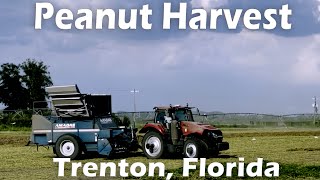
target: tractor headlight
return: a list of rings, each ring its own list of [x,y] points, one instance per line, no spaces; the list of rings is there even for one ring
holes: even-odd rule
[[[209,131],[208,134],[207,132],[208,137],[212,138],[216,138],[214,139],[219,138],[217,137],[219,136],[214,133]]]
[[[214,133],[212,133],[212,134],[215,139],[219,138],[217,137],[219,136]]]
[[[207,136],[210,137],[211,137],[212,133],[211,135],[211,132],[207,132]]]

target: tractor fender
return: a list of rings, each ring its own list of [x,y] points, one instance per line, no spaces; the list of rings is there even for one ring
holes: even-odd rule
[[[149,131],[154,131],[160,133],[162,135],[166,134],[165,133],[165,129],[161,124],[153,123],[149,123],[145,125],[139,132],[140,133],[145,133]]]
[[[184,141],[186,141],[190,139],[197,139],[202,140],[203,139],[202,135],[201,135],[198,133],[193,133],[191,134],[187,134],[189,135],[185,136]]]

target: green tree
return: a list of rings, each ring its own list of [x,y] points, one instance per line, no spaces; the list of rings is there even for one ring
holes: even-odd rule
[[[121,120],[118,116],[113,113],[112,114],[112,119],[114,123],[118,126],[122,126],[122,121]]]
[[[31,108],[33,107],[33,102],[38,101],[45,101],[46,99],[47,93],[46,95],[45,87],[50,86],[53,84],[50,76],[50,72],[48,70],[48,66],[46,65],[41,61],[37,61],[33,59],[28,59],[20,65],[23,72],[22,80],[27,90],[28,88],[28,107]],[[37,103],[39,104],[34,104],[38,107],[47,107],[47,103]]]
[[[27,108],[27,103],[25,100],[27,97],[27,93],[26,89],[22,86],[21,81],[22,77],[20,74],[20,68],[19,66],[12,63],[6,63],[1,65],[0,74],[0,102],[7,106],[6,110],[14,110],[23,109]]]
[[[126,116],[124,116],[123,121],[122,121],[124,126],[129,127],[131,123],[130,120],[130,118]]]

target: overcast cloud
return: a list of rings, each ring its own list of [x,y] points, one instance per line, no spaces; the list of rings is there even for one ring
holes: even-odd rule
[[[0,34],[0,63],[10,62],[19,63],[28,58],[42,59],[48,65],[55,85],[73,84],[77,83],[83,92],[94,93],[112,93],[114,110],[120,110],[131,111],[133,106],[131,89],[135,88],[140,90],[137,99],[138,110],[151,110],[154,105],[180,104],[188,103],[207,111],[280,113],[289,113],[312,112],[312,97],[316,95],[320,96],[320,2],[316,0],[303,1],[299,0],[264,1],[198,0],[189,1],[189,7],[218,8],[257,8],[261,10],[268,8],[278,8],[282,5],[288,3],[294,14],[291,19],[294,29],[290,31],[285,31],[278,29],[271,32],[240,29],[236,31],[227,31],[224,26],[218,31],[182,31],[175,29],[168,32],[157,27],[147,32],[140,29],[135,31],[59,31],[52,22],[47,23],[43,30],[34,30],[34,12],[35,2],[41,1],[14,1],[4,0],[0,8],[1,13],[0,20],[1,27]],[[62,8],[69,8],[75,10],[79,8],[138,8],[147,3],[154,9],[153,23],[161,21],[161,8],[155,9],[163,4],[163,0],[118,1],[114,0],[93,0],[65,1],[56,0],[52,1],[56,9]],[[177,5],[178,1],[172,0]]]

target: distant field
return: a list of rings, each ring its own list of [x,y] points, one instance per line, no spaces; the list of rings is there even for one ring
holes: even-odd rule
[[[280,163],[280,179],[294,179],[299,178],[320,179],[320,129],[313,128],[309,129],[302,128],[298,129],[292,128],[283,128],[273,129],[263,128],[253,129],[245,128],[241,129],[237,128],[227,128],[223,130],[225,136],[225,140],[230,143],[231,149],[222,153],[218,158],[207,159],[207,163],[214,162],[237,162],[239,157],[244,157],[246,162],[256,161],[256,158],[263,158],[267,161],[274,161]],[[0,132],[0,179],[57,179],[57,164],[52,162],[53,155],[51,147],[49,150],[42,147],[37,151],[35,146],[24,147],[28,140],[29,132]],[[182,159],[162,159],[157,161],[165,163],[167,171],[173,172],[176,179],[181,176]],[[126,157],[128,164],[136,162],[142,162],[146,164],[155,160],[149,160],[139,152]],[[95,163],[112,161],[118,163],[121,159],[108,160],[102,157],[84,159],[79,162],[95,162]],[[66,166],[66,175],[65,179],[70,179],[70,166]],[[199,172],[197,170],[191,174],[191,178],[197,178]],[[83,177],[73,178],[75,179],[86,179],[79,171],[78,175]],[[105,177],[102,179],[108,179]]]

